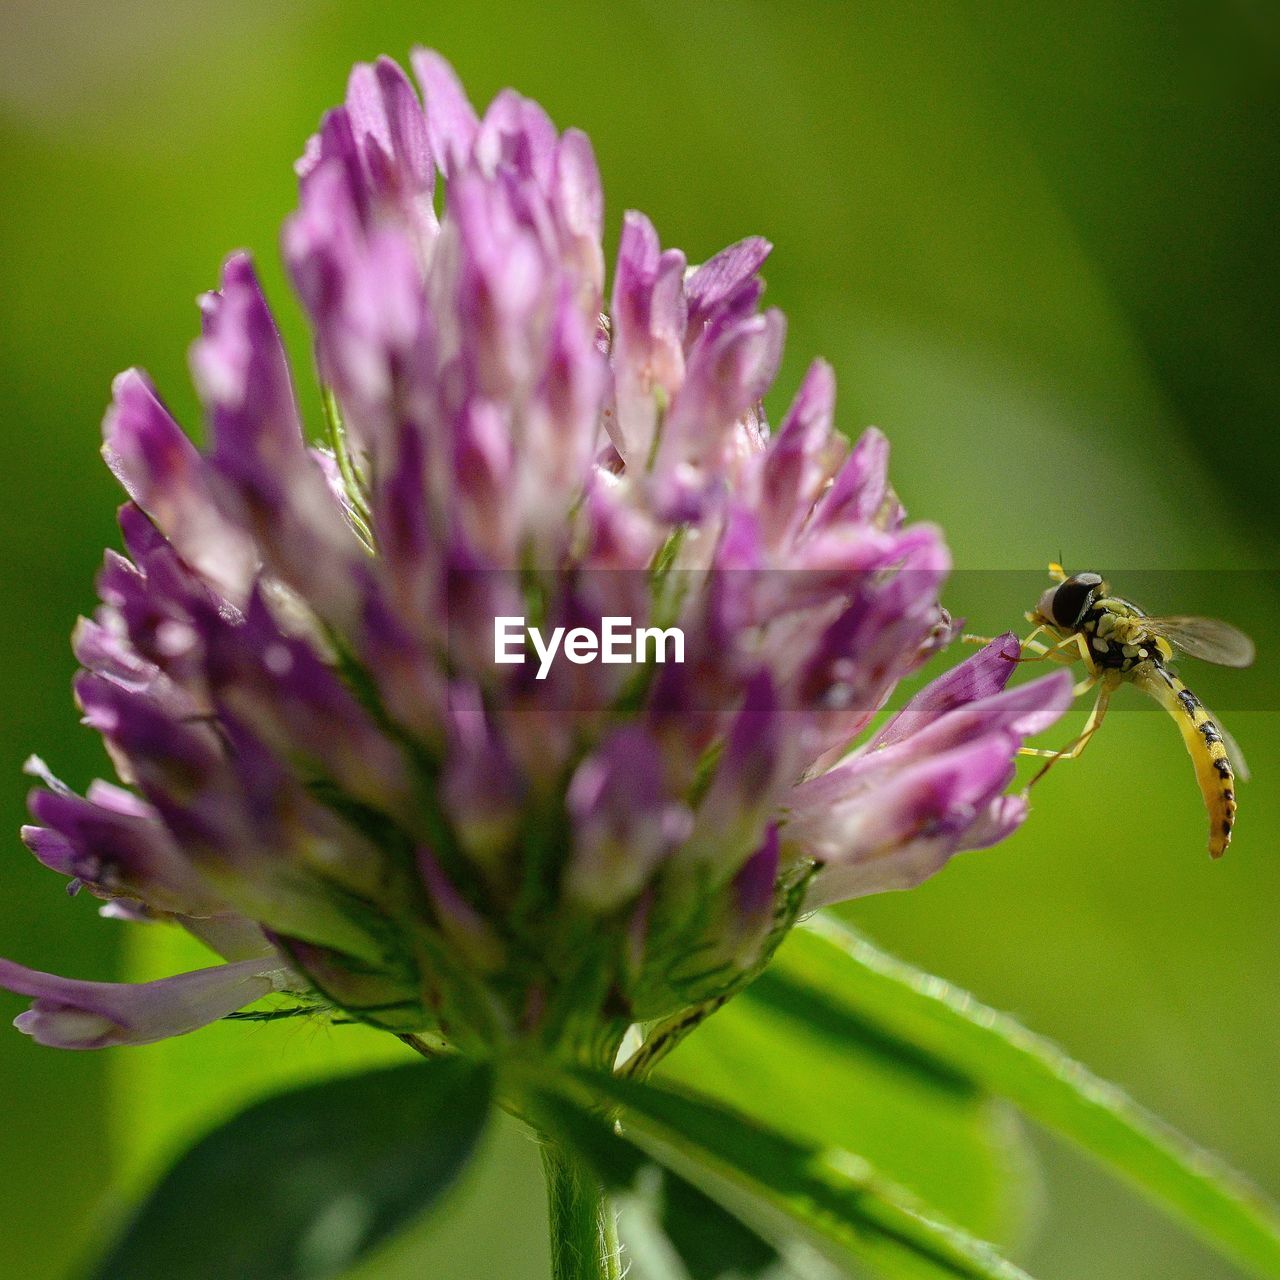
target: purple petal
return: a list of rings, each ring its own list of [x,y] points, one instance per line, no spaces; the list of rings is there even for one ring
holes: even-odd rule
[[[920,725],[909,735],[898,734],[893,723],[874,739],[867,754],[892,753],[895,757],[941,751],[958,744],[991,733],[1008,733],[1021,741],[1048,728],[1062,716],[1072,702],[1072,681],[1069,672],[1058,671],[1033,681],[955,707]]]
[[[887,746],[911,735],[955,708],[984,699],[1004,689],[1015,669],[1020,650],[1017,638],[1011,631],[993,640],[977,653],[949,670],[910,700],[876,735],[874,746]]]
[[[30,811],[42,827],[23,829],[34,834],[27,844],[41,861],[79,880],[99,897],[137,898],[155,910],[199,916],[213,914],[222,909],[223,903],[175,847],[152,808],[130,793],[99,781],[91,787],[87,799],[43,790],[34,791],[29,798]],[[50,842],[62,841],[71,855],[66,858]]]
[[[367,174],[375,189],[388,196],[429,196],[435,179],[424,114],[410,83],[398,64],[383,56],[374,64],[357,64],[350,74],[346,103],[353,136],[362,156]]]
[[[830,747],[846,745],[880,707],[896,682],[909,670],[920,647],[936,621],[936,595],[949,567],[949,556],[937,530],[921,524],[887,536],[881,572],[859,577],[849,595],[849,604],[821,634],[799,675],[797,694],[807,706],[830,708],[822,733]]]
[[[510,89],[504,89],[493,100],[482,119],[474,148],[475,162],[488,177],[506,169],[522,180],[531,180],[539,191],[547,192],[550,188],[558,139],[555,127],[545,112],[538,104]]]
[[[775,309],[720,328],[713,325],[690,348],[685,376],[664,423],[654,468],[662,494],[658,502],[674,516],[696,513],[707,494],[724,485],[739,468],[739,453],[755,453],[763,442],[757,432],[744,451],[741,430],[753,422],[758,405],[776,375],[785,335],[785,318]]]
[[[318,319],[341,311],[347,282],[343,277],[343,265],[357,254],[365,217],[361,211],[358,196],[346,171],[335,162],[319,166],[303,186],[300,209],[285,222],[281,245],[296,289],[313,317]]]
[[[504,739],[496,730],[486,710],[480,688],[456,681],[449,689],[442,796],[451,821],[468,854],[495,877],[504,880],[510,869],[504,862],[518,831],[524,790]]]
[[[411,239],[383,223],[367,233],[357,227],[358,216],[340,172],[318,172],[303,192],[302,209],[285,225],[284,250],[292,276],[313,320],[322,376],[341,401],[344,423],[354,450],[367,456],[376,471],[384,465],[396,431],[406,417],[422,421],[434,403],[430,369],[434,354],[434,331],[425,296],[418,254]]]
[[[815,508],[812,528],[817,530],[844,522],[862,522],[876,519],[888,527],[895,527],[900,521],[900,513],[891,501],[887,478],[889,445],[885,437],[877,429],[869,428],[860,438],[836,475],[833,484]],[[889,520],[882,517],[882,512],[888,502],[891,508]]]
[[[853,777],[844,795],[827,805],[817,803],[815,794],[800,787],[792,794],[791,817],[784,836],[822,864],[875,864],[875,874],[882,874],[886,883],[893,875],[893,860],[901,849],[922,838],[961,836],[985,805],[993,801],[1012,777],[1017,740],[1005,735],[993,735],[937,755],[876,774],[874,787],[870,777]]]
[[[396,894],[403,891],[366,839],[307,794],[302,781],[221,703],[215,705],[217,729],[204,722],[175,722],[150,700],[127,692],[94,675],[80,673],[75,688],[87,722],[103,734],[125,776],[134,777],[179,846],[232,907],[278,931],[379,963],[386,948],[386,921],[377,908],[401,909]]]
[[[182,795],[197,793],[221,759],[221,745],[214,731],[204,722],[173,720],[156,701],[134,694],[93,673],[80,672],[74,680],[75,696],[84,713],[84,722],[101,734],[124,762],[126,775],[138,778],[147,794],[154,788]]]
[[[235,612],[222,597],[215,594],[180,561],[169,544],[162,540],[141,555],[136,567],[110,555],[97,583],[105,606],[98,613],[99,627],[89,626],[77,647],[85,652],[87,668],[98,670],[116,683],[151,697],[176,718],[199,715],[208,710],[203,694],[204,672],[193,615],[200,610]],[[113,644],[119,651],[113,659]]]
[[[283,634],[259,592],[254,592],[243,620],[233,624],[215,612],[206,612],[199,623],[207,642],[207,678],[218,699],[283,757],[306,761],[350,796],[396,816],[415,813],[406,764],[388,738],[333,671],[304,640]]]
[[[583,562],[593,568],[634,571],[635,565],[648,565],[657,551],[663,531],[646,513],[639,510],[608,480],[597,473],[589,482],[583,505],[585,527]],[[648,591],[648,586],[632,572],[626,575],[632,582]],[[630,616],[638,616],[639,608]]]
[[[691,326],[703,323],[718,306],[755,275],[772,250],[770,243],[761,237],[748,237],[722,250],[691,273],[685,288],[689,306]]]
[[[192,349],[192,363],[214,430],[213,464],[226,482],[235,512],[254,532],[270,567],[307,599],[327,620],[342,628],[351,625],[357,604],[351,568],[363,555],[322,475],[305,448],[285,351],[248,257],[238,253],[226,261],[221,292],[204,297],[205,333]]]
[[[637,895],[655,866],[688,834],[688,814],[668,797],[663,777],[663,759],[653,738],[635,726],[618,729],[574,772],[565,801],[574,829],[574,844],[565,887],[570,896],[603,912]]]
[[[103,458],[134,501],[144,510],[190,565],[205,576],[214,587],[235,603],[244,599],[256,565],[256,553],[248,537],[223,517],[214,500],[207,463],[171,416],[143,372],[132,369],[118,375],[113,385],[113,404],[104,421]]]
[[[204,333],[191,352],[194,371],[212,418],[218,455],[233,461],[240,455],[292,460],[301,453],[303,438],[287,360],[279,334],[247,253],[235,253],[225,261],[220,291],[202,296]]]
[[[761,671],[749,681],[745,698],[726,735],[724,749],[712,781],[698,809],[691,837],[679,854],[680,860],[710,861],[720,875],[735,873],[758,846],[764,833],[767,818],[777,803],[779,786],[787,780],[788,762],[784,730],[784,716],[769,672]]]
[[[227,744],[227,755],[208,771],[197,794],[183,795],[170,786],[162,768],[137,768],[155,781],[143,787],[178,844],[235,910],[276,933],[337,950],[375,967],[384,966],[396,944],[387,915],[405,909],[406,883],[359,832],[309,795],[302,782],[247,729],[220,710],[220,727]]]
[[[805,900],[805,911],[870,894],[914,888],[943,868],[954,855],[961,852],[986,848],[1006,838],[1025,820],[1028,810],[1026,795],[997,795],[978,810],[968,825],[959,831],[920,836],[897,849],[890,859],[861,863],[834,863],[822,868],[811,884]]]
[[[425,847],[417,851],[419,871],[441,931],[450,944],[473,966],[481,972],[494,972],[501,968],[506,953],[496,932],[480,913],[466,901],[449,880],[433,855]]]
[[[366,579],[361,620],[359,651],[363,666],[373,678],[383,705],[394,723],[409,736],[426,745],[437,746],[443,737],[446,677],[433,658],[433,647],[424,645],[402,616],[392,608],[369,574]]]
[[[366,223],[370,216],[370,196],[349,112],[344,105],[327,111],[322,118],[320,131],[308,140],[304,154],[295,165],[304,197],[308,195],[313,184],[322,180],[334,180],[342,185],[358,222]]]
[[[78,860],[77,851],[61,833],[41,826],[24,824],[20,829],[20,836],[26,846],[43,865],[69,878],[77,877],[76,865]]]
[[[810,366],[779,427],[772,452],[786,453],[792,452],[811,457],[826,443],[832,433],[836,388],[834,370],[825,360],[815,360]]]
[[[554,191],[553,205],[563,240],[569,252],[569,270],[581,282],[576,303],[593,323],[600,309],[604,276],[604,261],[601,240],[603,221],[603,195],[599,172],[590,140],[580,130],[568,129],[561,137],[555,155]]]
[[[745,925],[756,925],[771,918],[780,862],[780,844],[777,824],[770,824],[760,848],[749,857],[734,877],[732,888],[739,921]]]
[[[511,493],[522,516],[523,532],[551,562],[564,538],[565,514],[580,497],[598,444],[601,408],[608,386],[608,367],[593,341],[594,320],[587,322],[577,301],[565,291],[558,298],[545,344],[544,364],[535,390],[518,426],[521,463],[513,472]]]
[[[761,462],[760,500],[768,538],[776,546],[783,546],[793,540],[805,522],[843,447],[843,442],[832,438],[835,386],[832,369],[823,361],[814,361]]]
[[[606,423],[612,441],[629,467],[643,464],[653,441],[659,414],[658,397],[669,402],[684,380],[684,337],[688,321],[683,285],[685,258],[679,251],[660,252],[656,231],[644,215],[631,211],[625,215],[615,274],[612,303],[613,359],[616,388],[614,414]]]
[[[1029,811],[1029,799],[1025,792],[998,796],[981,812],[965,831],[957,851],[981,850],[992,846],[1004,840],[1024,821]]]
[[[441,172],[451,178],[469,159],[479,126],[476,114],[450,64],[434,50],[415,48],[411,55],[411,62],[423,93],[427,131],[431,152]]]
[[[201,1028],[273,992],[290,980],[277,958],[261,958],[205,969],[149,983],[127,984],[78,981],[33,970],[0,958],[0,988],[35,999],[31,1009],[17,1018],[13,1025],[45,1046],[79,1050],[151,1043]]]
[[[453,326],[442,336],[442,342],[455,346],[465,380],[463,392],[486,397],[506,409],[517,399],[540,356],[543,301],[552,295],[548,257],[537,234],[521,222],[504,186],[489,181],[469,170],[448,184],[446,225],[439,252],[453,269],[444,273],[439,287],[447,290]]]

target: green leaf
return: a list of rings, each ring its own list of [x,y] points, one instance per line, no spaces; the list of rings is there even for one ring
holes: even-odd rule
[[[839,1021],[833,1027],[825,997],[769,970],[749,989],[697,1029],[659,1066],[657,1076],[719,1099],[800,1140],[843,1147],[856,1152],[952,1222],[981,1237],[1009,1244],[1027,1217],[1030,1156],[1013,1109],[923,1055],[907,1053],[880,1035],[851,1036]]]
[[[1071,1140],[1191,1226],[1207,1242],[1267,1280],[1280,1278],[1280,1212],[1238,1174],[1136,1104],[1120,1089],[1097,1078],[1049,1042],[952,986],[884,954],[831,916],[818,915],[793,931],[773,962],[775,978],[825,1005],[824,1028],[834,1046],[879,1040],[907,1059],[917,1059],[1015,1103],[1030,1117]],[[768,987],[757,997],[749,989],[740,999],[770,998]]]
[[[912,1197],[849,1151],[797,1141],[713,1100],[663,1086],[582,1071],[550,1079],[546,1085],[580,1107],[621,1106],[624,1133],[656,1161],[679,1174],[761,1234],[780,1244],[802,1242],[842,1265],[864,1264],[879,1273],[929,1280],[960,1277],[969,1280],[1025,1280],[1025,1274],[979,1240],[926,1214]]]
[[[326,1017],[317,1015],[265,1023],[225,1020],[194,1033],[148,1046],[144,1052],[109,1055],[106,1065],[110,1087],[109,1123],[113,1144],[112,1196],[125,1205],[134,1203],[172,1161],[199,1137],[255,1101],[300,1085],[376,1067],[416,1060],[394,1035],[362,1025],[331,1025]],[[122,977],[130,981],[147,981],[217,962],[211,952],[180,928],[160,925],[133,930],[127,938]]]
[[[434,1204],[464,1168],[484,1128],[492,1091],[489,1069],[457,1058],[406,1064],[325,1081],[256,1103],[196,1143],[166,1174],[94,1275],[99,1280],[315,1280],[339,1274],[407,1221]]]
[[[542,1130],[576,1153],[610,1194],[619,1213],[619,1232],[625,1246],[628,1278],[644,1280],[751,1280],[778,1265],[778,1253],[771,1244],[679,1175],[657,1163],[625,1135],[617,1132],[572,1091],[565,1095],[534,1088],[523,1108]]]

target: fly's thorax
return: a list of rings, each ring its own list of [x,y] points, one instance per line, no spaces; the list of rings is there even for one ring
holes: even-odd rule
[[[1098,667],[1124,674],[1131,673],[1139,664],[1151,661],[1161,666],[1172,657],[1172,648],[1150,628],[1146,615],[1133,603],[1118,597],[1107,596],[1094,602],[1080,620],[1077,629],[1085,638],[1092,660]]]

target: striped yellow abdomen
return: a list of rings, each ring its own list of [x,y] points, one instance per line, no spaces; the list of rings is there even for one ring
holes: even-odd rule
[[[1130,676],[1132,682],[1155,699],[1177,723],[1195,768],[1197,779],[1209,817],[1209,852],[1212,858],[1221,857],[1230,842],[1236,816],[1235,777],[1221,731],[1204,707],[1181,679],[1161,663],[1148,661],[1138,665]]]

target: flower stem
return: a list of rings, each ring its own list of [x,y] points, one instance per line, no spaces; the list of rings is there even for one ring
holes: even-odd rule
[[[620,1280],[623,1274],[615,1213],[602,1188],[590,1172],[566,1149],[549,1139],[543,1139],[542,1158],[547,1189],[553,1280]]]

